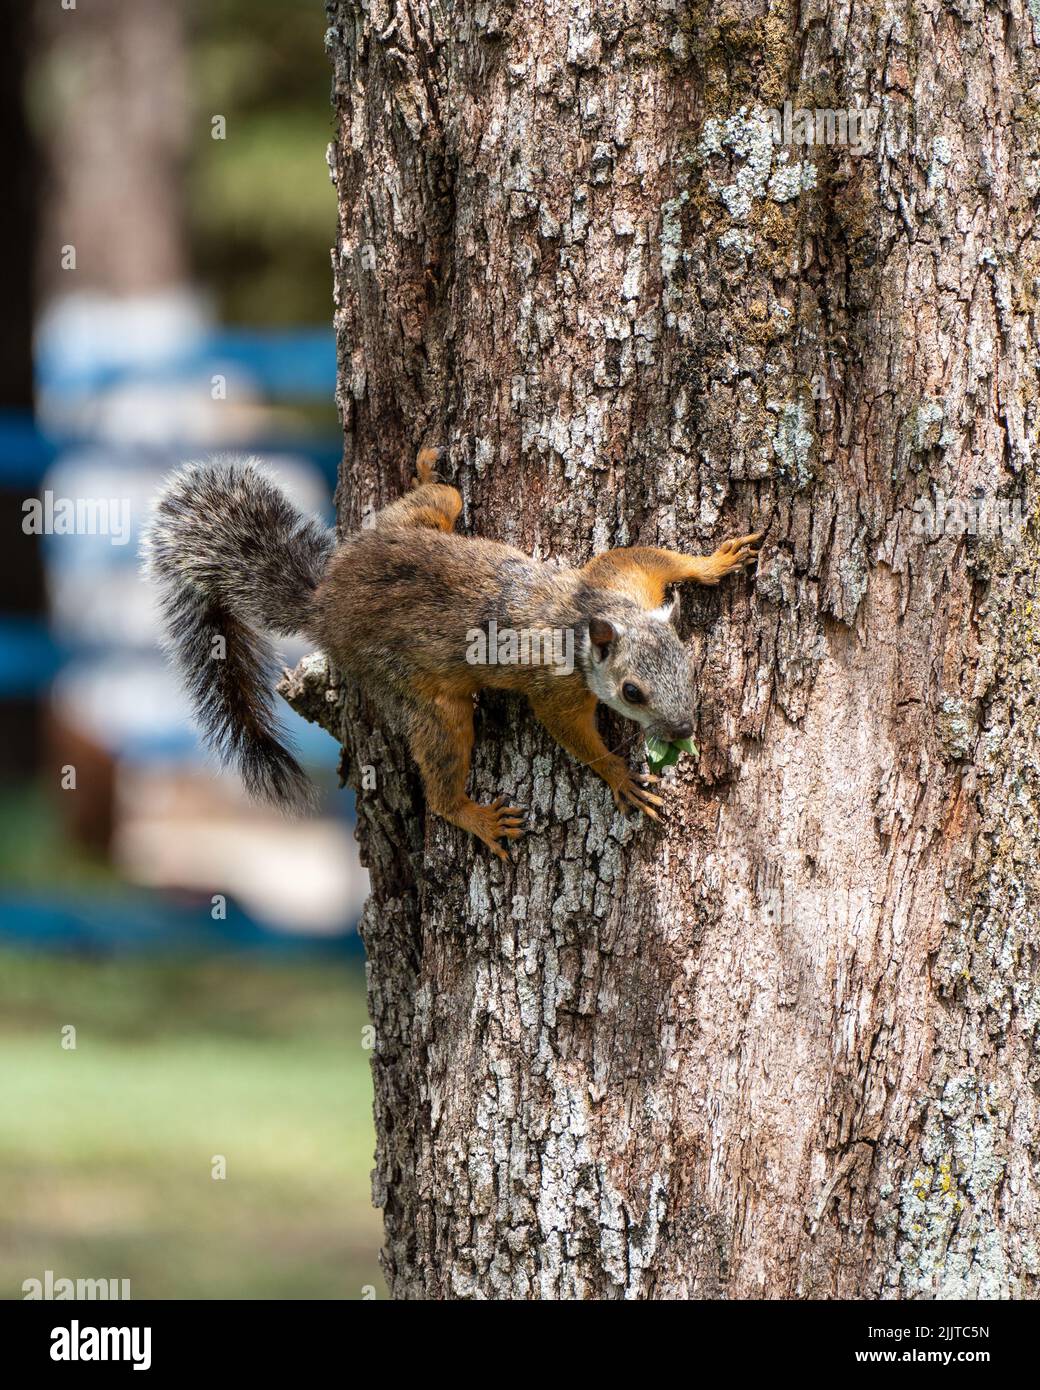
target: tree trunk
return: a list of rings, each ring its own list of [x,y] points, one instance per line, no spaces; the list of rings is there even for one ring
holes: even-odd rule
[[[285,686],[290,698],[343,735],[373,889],[363,921],[375,1029],[376,1201],[385,1209],[385,1270],[394,1297],[617,1298],[1029,1297],[1038,1277],[1038,808],[1040,781],[1036,503],[1040,263],[1036,5],[908,4],[859,8],[638,0],[515,8],[506,0],[419,4],[343,1],[330,5],[340,223],[335,268],[345,458],[338,505],[345,531],[404,490],[418,445],[443,442],[466,505],[459,527],[574,563],[615,544],[647,543],[704,553],[729,534],[769,527],[758,577],[683,595],[681,629],[696,658],[701,756],[676,769],[665,827],[621,819],[602,783],[552,744],[519,703],[481,699],[473,782],[480,800],[501,792],[531,809],[534,827],[505,864],[424,809],[418,782],[391,724],[311,660]],[[768,123],[792,108],[874,113],[873,139],[815,127],[816,144]],[[609,742],[639,756],[631,725],[606,721]]]
[[[45,133],[48,169],[39,272],[44,300],[77,290],[116,296],[145,295],[179,288],[187,278],[183,170],[189,127],[183,1],[175,0],[88,0],[69,7],[60,1],[34,5],[46,42],[46,79],[32,109]],[[62,247],[73,243],[77,259],[74,277],[61,268]],[[202,114],[207,139],[209,112]]]

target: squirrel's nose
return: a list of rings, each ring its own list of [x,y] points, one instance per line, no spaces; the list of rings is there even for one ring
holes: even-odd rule
[[[677,741],[689,738],[693,732],[693,725],[690,721],[672,726],[671,733],[671,741]]]

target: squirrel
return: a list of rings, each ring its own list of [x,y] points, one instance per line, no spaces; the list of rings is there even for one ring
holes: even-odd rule
[[[656,820],[664,799],[652,790],[659,778],[635,772],[602,742],[594,717],[599,701],[642,726],[647,735],[679,741],[694,732],[693,680],[687,653],[673,624],[677,600],[665,601],[666,586],[688,581],[710,586],[756,562],[762,531],[726,541],[706,558],[643,545],[609,550],[577,569],[539,562],[508,544],[456,534],[454,527],[463,505],[459,490],[437,480],[443,449],[420,450],[412,490],[377,512],[370,526],[337,541],[333,530],[299,512],[252,460],[189,464],[169,480],[158,498],[142,544],[146,573],[157,586],[166,645],[187,686],[206,740],[225,761],[236,761],[250,794],[287,806],[309,804],[309,784],[276,723],[270,679],[273,654],[264,629],[284,637],[304,635],[378,700],[397,702],[430,810],[477,837],[499,858],[508,858],[504,843],[523,834],[525,812],[502,797],[480,805],[466,793],[473,741],[474,696],[483,688],[519,691],[558,743],[607,782],[619,811],[637,810]],[[533,660],[480,660],[474,638],[508,631],[564,638],[574,660],[562,662],[544,639]]]

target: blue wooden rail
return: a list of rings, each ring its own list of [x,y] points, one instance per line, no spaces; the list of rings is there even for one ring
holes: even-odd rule
[[[31,696],[47,685],[55,676],[66,658],[66,651],[54,638],[43,619],[0,613],[0,698],[9,699]]]
[[[0,945],[50,950],[65,949],[96,954],[115,954],[130,950],[173,954],[248,950],[290,957],[320,954],[343,958],[362,954],[361,941],[354,930],[337,935],[275,932],[257,923],[234,902],[228,900],[226,921],[212,921],[209,900],[200,900],[196,909],[175,907],[156,894],[129,892],[117,896],[86,894],[64,897],[59,894],[0,893]]]
[[[0,410],[0,487],[33,489],[62,452],[96,445],[96,440],[86,436],[50,434],[40,429],[28,412]],[[241,452],[259,456],[290,454],[304,458],[317,467],[331,488],[335,488],[342,451],[342,441],[338,434],[243,440],[240,445],[222,444],[220,451],[209,451],[195,442],[172,441],[164,446],[163,453],[174,459],[204,457],[210,452]],[[119,452],[125,452],[125,446],[120,446]]]
[[[67,395],[93,394],[130,381],[168,383],[240,369],[261,392],[275,399],[333,400],[336,382],[336,339],[328,328],[283,330],[221,330],[202,335],[187,348],[150,363],[71,360],[62,353],[44,348],[38,352],[35,366],[37,382],[43,389]]]
[[[356,932],[331,938],[271,932],[229,901],[226,921],[212,922],[207,901],[185,909],[151,893],[132,891],[113,896],[63,895],[60,890],[48,894],[0,893],[0,944],[101,952],[132,950],[254,950],[288,955],[318,952],[348,956],[361,951]],[[232,392],[239,373],[257,393],[276,401],[332,401],[337,380],[334,334],[322,328],[281,331],[224,330],[198,336],[187,348],[152,362],[114,362],[102,352],[94,359],[72,358],[58,346],[37,352],[37,386],[61,400],[80,402],[125,384],[180,385],[187,381],[207,383],[215,374],[227,375]],[[43,618],[0,613],[0,700],[39,696],[66,662],[84,650],[58,642]],[[37,494],[41,481],[65,451],[99,446],[95,437],[45,433],[28,411],[0,410],[0,487],[22,500]],[[343,447],[338,433],[222,443],[220,451],[294,455],[309,460],[334,487]],[[131,757],[197,757],[195,732],[185,726],[128,737],[120,752]],[[280,713],[304,758],[326,763],[332,756],[329,736],[285,709]],[[207,456],[197,443],[165,441],[160,455],[171,459]],[[135,544],[109,556],[112,563],[135,563]],[[335,813],[351,818],[352,798],[333,798]],[[126,447],[113,444],[113,454],[126,458]],[[156,450],[147,450],[148,461],[154,465]]]

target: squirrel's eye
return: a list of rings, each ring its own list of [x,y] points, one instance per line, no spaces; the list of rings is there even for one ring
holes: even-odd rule
[[[634,704],[641,704],[645,702],[645,696],[638,686],[631,682],[625,682],[622,687],[622,694],[624,699],[628,702]]]

